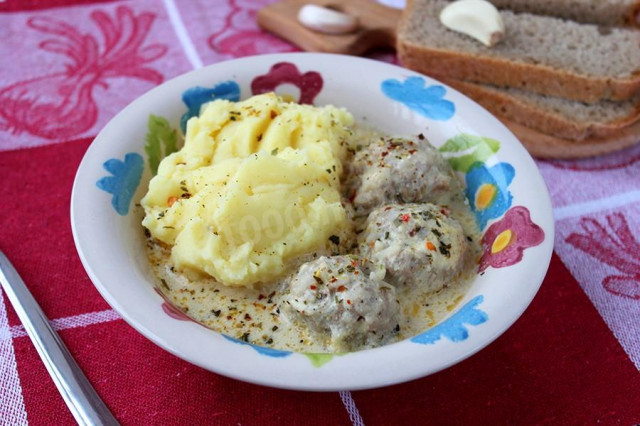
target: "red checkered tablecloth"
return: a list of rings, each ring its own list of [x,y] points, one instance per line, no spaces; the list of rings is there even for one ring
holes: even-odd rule
[[[255,13],[267,0],[150,0],[128,1],[54,0],[0,0],[0,248],[7,254],[101,396],[122,424],[319,424],[372,425],[409,424],[640,424],[640,145],[617,154],[583,161],[543,161],[537,162],[551,192],[557,227],[555,251],[545,282],[529,309],[503,336],[475,356],[440,373],[404,384],[369,391],[322,393],[285,391],[247,384],[202,370],[160,349],[127,325],[97,293],[80,263],[71,235],[69,209],[72,182],[81,158],[97,132],[128,103],[161,82],[198,67],[239,56],[296,50],[293,46],[256,28]],[[70,425],[74,422],[7,299],[0,297],[0,425]],[[107,49],[119,39],[126,36],[128,49]],[[133,26],[120,16],[128,14],[138,17]]]

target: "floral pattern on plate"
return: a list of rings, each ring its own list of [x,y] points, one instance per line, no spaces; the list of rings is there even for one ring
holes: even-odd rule
[[[427,118],[440,121],[446,121],[453,117],[455,113],[455,104],[449,100],[444,98],[448,90],[443,85],[435,85],[427,86],[424,77],[408,77],[404,82],[394,79],[388,79],[382,82],[381,89],[384,94],[391,99],[400,102],[412,110]]]
[[[178,147],[178,132],[172,128],[168,121],[163,117],[157,116],[150,114],[148,121],[148,132],[146,136],[146,143],[144,148],[152,175],[156,175],[159,164],[162,159],[173,152],[177,151]]]
[[[471,210],[474,214],[481,230],[485,228],[489,220],[501,217],[511,205],[513,200],[513,196],[508,188],[512,181],[515,175],[515,169],[509,163],[499,163],[493,166],[489,167],[481,163],[474,163],[465,176],[466,186],[465,192],[468,199]]]
[[[422,344],[433,344],[438,341],[444,336],[453,342],[460,342],[465,340],[470,336],[466,325],[472,325],[476,326],[487,321],[489,317],[485,312],[477,308],[484,300],[484,295],[478,295],[468,302],[449,318],[420,334],[410,339],[412,342]]]
[[[251,90],[253,95],[261,94],[271,92],[275,92],[278,87],[284,84],[290,84],[296,86],[300,92],[299,98],[295,99],[290,93],[283,96],[286,100],[295,101],[301,104],[313,104],[315,97],[319,94],[323,87],[323,79],[319,72],[313,71],[302,73],[298,70],[297,66],[288,62],[281,62],[273,65],[267,74],[258,76],[254,78],[251,84]]]
[[[524,250],[541,244],[544,239],[544,232],[539,226],[532,222],[529,211],[526,207],[520,206],[516,206],[509,210],[501,220],[492,224],[485,232],[482,239],[483,253],[479,267],[479,273],[491,266],[497,268],[501,268],[513,265],[517,263],[522,259]]]
[[[182,99],[183,103],[187,106],[187,112],[181,116],[180,126],[184,135],[186,132],[186,126],[187,122],[190,118],[198,116],[201,108],[203,104],[219,99],[224,99],[235,102],[240,100],[241,91],[239,85],[234,81],[229,80],[224,82],[219,83],[209,88],[200,86],[190,88],[183,92]]]
[[[223,337],[227,340],[237,344],[250,346],[253,349],[260,354],[276,358],[282,358],[287,357],[292,354],[292,352],[275,349],[256,345],[243,340],[233,338],[229,336],[222,334]]]
[[[447,158],[453,169],[465,173],[465,193],[480,229],[484,230],[490,220],[502,217],[499,221],[491,225],[483,234],[483,253],[479,266],[479,273],[489,267],[500,268],[516,264],[522,259],[524,249],[541,244],[544,239],[544,233],[540,227],[531,221],[528,209],[522,206],[515,207],[509,210],[514,199],[508,187],[515,177],[515,169],[511,164],[502,162],[489,167],[484,163],[500,150],[500,142],[494,139],[463,133],[449,139],[439,149]]]
[[[144,164],[142,157],[136,153],[127,153],[124,160],[114,159],[110,159],[103,163],[103,168],[113,176],[103,177],[96,182],[96,186],[100,189],[112,195],[111,203],[114,209],[119,215],[124,216],[128,214],[131,201],[136,190],[141,180]]]
[[[500,142],[494,139],[470,134],[461,133],[450,139],[438,149],[447,159],[453,169],[465,173],[469,171],[475,163],[484,163],[490,157],[498,151],[500,147]],[[457,156],[454,154],[462,154]]]

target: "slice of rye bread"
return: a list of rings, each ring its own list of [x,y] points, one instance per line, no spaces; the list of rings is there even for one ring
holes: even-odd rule
[[[640,139],[640,121],[634,124],[626,127],[614,134],[603,138],[591,138],[580,141],[572,141],[544,134],[537,131],[513,122],[498,116],[497,118],[505,124],[515,135],[526,148],[532,156],[540,158],[566,159],[592,157],[609,153],[623,149],[637,144]]]
[[[529,13],[539,15],[553,16],[578,22],[610,26],[623,26],[630,25],[639,26],[638,15],[640,11],[640,0],[487,0],[500,9],[507,9],[517,13]]]
[[[514,88],[500,88],[493,86],[450,79],[440,78],[442,82],[462,92],[480,104],[492,113],[537,131],[559,138],[580,141],[591,138],[602,138],[612,135],[621,129],[634,123],[640,119],[640,94],[630,100],[617,102],[603,101],[591,104],[543,95]]]
[[[625,100],[631,98],[640,88],[640,30],[629,28],[605,28],[590,24],[582,24],[558,18],[506,11],[500,11],[507,31],[505,38],[494,47],[487,47],[467,36],[450,30],[440,23],[438,16],[443,7],[449,3],[445,0],[409,0],[398,27],[397,48],[400,61],[404,66],[435,77],[439,76],[509,87],[514,87],[558,97],[592,103],[603,99],[614,100]]]

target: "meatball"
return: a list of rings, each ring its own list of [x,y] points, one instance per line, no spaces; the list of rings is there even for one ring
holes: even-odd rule
[[[398,320],[399,306],[394,287],[384,282],[355,256],[321,257],[314,261],[303,264],[291,279],[281,303],[281,310],[291,322],[305,324],[318,340],[327,342],[327,346],[335,352],[347,352],[382,345],[391,339],[399,330]]]
[[[382,204],[399,203],[422,203],[449,204],[453,199],[462,200],[461,185],[450,165],[430,143],[421,135],[416,141],[397,138],[381,138],[358,152],[351,163],[346,181],[347,195],[351,199],[358,214],[365,215],[373,208]]]
[[[459,222],[450,216],[446,208],[432,204],[383,205],[371,212],[366,222],[364,231],[361,235],[360,253],[374,264],[382,264],[386,269],[385,280],[400,289],[406,286],[419,286],[426,291],[437,291],[453,280],[462,270],[469,252],[469,243]]]

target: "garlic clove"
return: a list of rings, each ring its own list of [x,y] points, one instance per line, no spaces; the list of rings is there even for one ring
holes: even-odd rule
[[[501,40],[505,34],[505,27],[500,14],[494,5],[485,0],[459,0],[451,3],[442,10],[439,17],[442,24],[452,30],[465,34],[474,38],[489,47],[493,46]]]
[[[352,32],[358,27],[358,20],[353,16],[334,10],[311,4],[307,4],[300,9],[298,13],[298,21],[306,27],[314,31],[329,34],[344,34]]]

